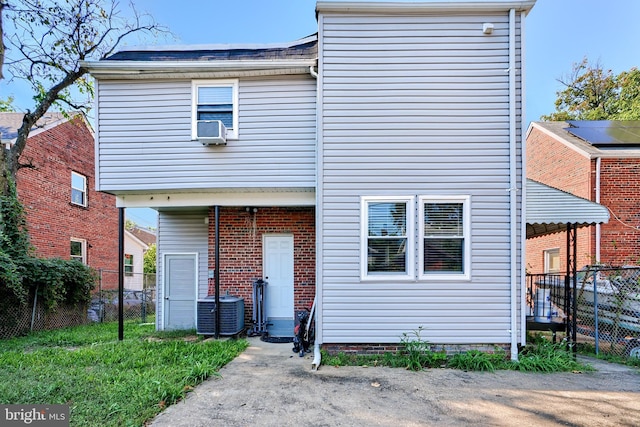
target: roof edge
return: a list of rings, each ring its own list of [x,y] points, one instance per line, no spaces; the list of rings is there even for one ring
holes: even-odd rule
[[[574,151],[588,159],[593,159],[594,157],[592,154],[582,149],[564,138],[564,136],[557,134],[557,133],[545,128],[536,121],[530,123],[530,127],[531,131],[535,128],[546,135],[554,139],[564,145],[568,148]],[[531,132],[527,131],[527,138]]]
[[[385,13],[414,13],[437,12],[462,11],[484,11],[509,10],[514,9],[518,11],[527,12],[535,5],[536,0],[511,1],[513,0],[503,1],[498,0],[490,1],[481,1],[466,0],[462,1],[441,1],[416,3],[406,2],[353,2],[318,1],[316,5],[316,13],[344,13],[348,12]]]
[[[179,51],[224,50],[249,50],[272,49],[286,49],[305,44],[310,42],[317,41],[317,33],[300,39],[283,43],[268,43],[262,44],[258,43],[236,44],[198,44],[156,45],[148,45],[124,47],[117,52],[140,51],[158,52],[169,51]]]

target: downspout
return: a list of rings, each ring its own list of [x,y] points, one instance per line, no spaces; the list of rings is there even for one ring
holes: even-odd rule
[[[527,280],[526,273],[526,222],[527,211],[526,202],[527,198],[526,185],[527,170],[526,153],[526,134],[525,121],[526,113],[525,109],[526,99],[526,92],[524,89],[524,82],[526,82],[525,45],[525,40],[521,37],[520,55],[521,67],[521,80],[522,84],[521,97],[521,118],[520,122],[521,138],[520,142],[521,146],[521,175],[522,179],[521,190],[521,217],[520,224],[521,230],[520,234],[521,250],[520,277],[520,296],[519,300],[520,314],[520,334],[519,338],[522,345],[526,345],[527,334],[526,327],[526,310],[522,309],[526,306],[526,294],[523,290],[527,289],[526,280]],[[520,34],[526,34],[525,21],[523,14],[521,12],[520,29]]]
[[[510,9],[509,16],[509,120],[509,165],[510,175],[509,188],[510,210],[510,310],[511,360],[518,361],[517,334],[517,328],[518,324],[517,320],[518,310],[517,304],[518,300],[517,295],[518,288],[517,283],[518,274],[517,253],[517,244],[518,240],[517,225],[517,166],[516,157],[517,153],[516,116],[516,93],[515,32],[515,9]]]
[[[321,230],[320,224],[321,214],[318,208],[321,204],[320,203],[318,179],[319,173],[318,173],[321,163],[320,159],[319,146],[320,104],[320,81],[318,77],[318,72],[315,71],[313,66],[309,66],[309,74],[316,79],[316,162],[316,205],[315,209],[316,217],[316,283],[314,300],[312,310],[309,319],[309,326],[312,318],[318,310],[316,310],[316,303],[321,304],[321,300],[318,291],[318,284],[321,283],[322,277],[319,273],[321,256],[319,259],[321,237],[318,233],[318,230]],[[315,326],[316,330],[314,335],[316,338],[314,345],[314,357],[312,361],[312,370],[317,371],[321,363],[320,343],[318,338],[320,335],[318,328],[320,323],[316,314]],[[318,30],[318,51],[321,51],[320,47],[321,43],[320,38],[320,33]],[[321,16],[318,22],[320,27]],[[315,62],[318,64],[318,57]]]
[[[595,194],[595,202],[599,204],[600,203],[601,187],[601,157],[596,157],[596,171]],[[601,257],[601,224],[597,222],[596,226],[595,245],[595,262],[600,263]]]
[[[215,233],[215,251],[214,272],[215,300],[215,339],[220,339],[220,298],[219,294],[220,290],[220,237],[219,239],[220,231],[220,207],[216,204],[214,207],[215,216],[214,223]]]

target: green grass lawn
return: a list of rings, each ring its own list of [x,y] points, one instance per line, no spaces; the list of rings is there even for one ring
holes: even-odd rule
[[[29,336],[0,341],[0,404],[69,404],[71,410],[70,425],[75,426],[140,426],[167,406],[181,399],[196,385],[211,376],[245,349],[248,344],[246,340],[206,341],[195,335],[195,331],[156,332],[153,325],[138,325],[127,321],[124,331],[124,341],[118,341],[118,323],[98,324],[34,333]]]

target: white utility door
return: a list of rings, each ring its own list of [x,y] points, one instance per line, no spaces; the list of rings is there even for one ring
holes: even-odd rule
[[[197,280],[197,254],[166,254],[164,260],[165,281],[164,286],[164,329],[170,330],[181,329],[192,329],[196,327],[196,302]]]
[[[268,332],[272,335],[280,335],[280,328],[286,329],[293,328],[294,308],[294,241],[292,235],[265,235],[264,240],[263,267],[264,277],[267,283],[265,291],[265,311],[268,321]],[[283,330],[282,333],[292,335],[293,331]]]

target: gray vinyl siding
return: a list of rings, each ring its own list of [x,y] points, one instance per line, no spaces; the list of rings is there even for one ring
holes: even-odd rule
[[[434,343],[510,343],[510,326],[509,127],[509,16],[507,12],[490,16],[465,14],[444,16],[320,15],[320,73],[321,77],[320,150],[322,173],[318,188],[321,231],[320,255],[321,343],[398,343],[404,334],[423,326],[422,338]],[[421,195],[471,195],[471,277],[469,281],[363,281],[360,277],[360,196],[417,196]],[[520,118],[521,110],[520,36],[516,38],[517,78],[517,138],[521,140]],[[493,36],[482,34],[483,22],[495,24]],[[520,144],[517,158],[518,178],[522,172]],[[518,205],[518,236],[520,236],[520,201]]]
[[[208,226],[203,219],[209,215],[207,209],[184,209],[182,210],[159,211],[158,222],[157,274],[160,279],[158,280],[157,301],[162,301],[164,297],[163,268],[163,255],[167,253],[198,253],[198,298],[206,297],[208,290],[207,268],[208,256]],[[159,308],[156,315],[156,326],[161,330],[163,323],[162,312]]]
[[[100,81],[98,85],[99,114],[98,125],[99,184],[102,191],[211,189],[228,188],[312,188],[315,184],[316,80],[309,76],[285,76],[281,77],[248,78],[239,80],[239,140],[229,140],[227,146],[205,147],[200,142],[191,140],[191,80],[139,81]]]

